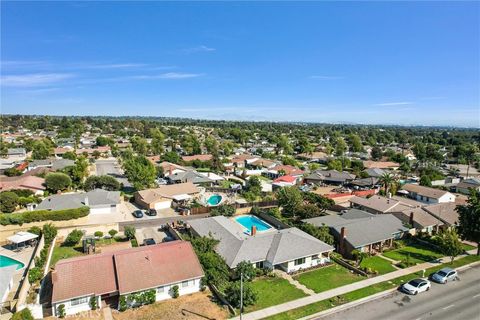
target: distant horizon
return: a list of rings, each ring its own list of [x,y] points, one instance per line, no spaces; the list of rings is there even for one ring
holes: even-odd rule
[[[95,115],[91,114],[77,115],[44,114],[25,114],[13,113],[3,114],[3,112],[0,116],[19,116],[44,117],[44,116],[61,118],[65,117],[80,118],[88,117],[97,118],[129,118],[152,119],[150,120],[159,119],[175,119],[195,121],[227,122],[250,123],[266,123],[264,124],[273,123],[277,124],[320,125],[335,125],[358,126],[398,127],[409,128],[436,128],[440,129],[444,128],[463,129],[468,129],[468,130],[480,128],[480,126],[475,127],[448,125],[440,125],[414,124],[410,125],[406,124],[372,123],[339,122],[319,122],[297,121],[286,121],[278,120],[280,121],[268,120],[246,120],[224,119],[211,119],[205,118],[183,117],[176,116],[132,115]]]
[[[480,2],[402,2],[113,2],[92,2],[2,1],[1,6],[1,113],[39,113],[65,115],[131,115],[158,116],[220,120],[288,122],[380,124],[408,126],[480,127]]]

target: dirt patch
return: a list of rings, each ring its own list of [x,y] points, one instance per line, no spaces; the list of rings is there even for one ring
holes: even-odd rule
[[[179,298],[156,303],[152,305],[144,306],[140,308],[128,310],[122,313],[112,310],[114,320],[155,320],[159,319],[178,320],[188,320],[193,319],[197,320],[202,319],[208,320],[209,319],[214,320],[225,319],[229,317],[229,313],[226,309],[221,307],[212,300],[213,299],[211,292],[207,290],[207,291],[179,297]]]

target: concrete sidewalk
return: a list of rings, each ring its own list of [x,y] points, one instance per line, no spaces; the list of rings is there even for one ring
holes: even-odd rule
[[[407,268],[398,270],[382,275],[376,277],[370,278],[343,286],[302,298],[294,300],[288,302],[245,314],[242,317],[243,320],[253,320],[265,318],[277,314],[308,305],[320,301],[324,300],[350,292],[382,282],[387,281],[406,275],[418,272],[438,265],[444,263],[450,262],[450,257],[445,257],[434,261],[420,264]],[[476,249],[468,252],[470,254],[476,254]],[[466,256],[464,255],[457,257],[455,260]],[[234,317],[235,320],[239,319],[239,317]]]

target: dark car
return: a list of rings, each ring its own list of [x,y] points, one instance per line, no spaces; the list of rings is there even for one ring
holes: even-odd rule
[[[149,216],[155,216],[157,215],[157,211],[154,209],[148,209],[150,210],[146,211],[146,214]]]
[[[132,215],[136,218],[142,218],[143,216],[143,212],[140,210],[136,210],[132,212]]]
[[[143,240],[143,245],[148,246],[148,245],[152,245],[156,244],[155,240],[152,238],[148,238]]]

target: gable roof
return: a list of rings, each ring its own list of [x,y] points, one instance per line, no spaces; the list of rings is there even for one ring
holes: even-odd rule
[[[378,177],[376,178],[381,177],[381,176],[387,172],[382,169],[378,168],[369,168],[364,171],[369,175],[367,176],[374,177]]]
[[[175,196],[183,194],[195,194],[200,192],[197,186],[196,186],[191,182],[182,183],[167,185],[163,185],[157,188],[141,190],[136,193],[141,197],[144,202],[148,203],[152,203],[160,200],[163,198],[167,198],[171,199]]]
[[[197,257],[190,243],[183,241],[174,241],[155,245],[139,247],[69,259],[61,260],[56,264],[52,277],[53,286],[52,303],[92,294],[98,295],[117,292],[121,294],[140,291],[173,283],[202,277],[204,274]]]
[[[382,197],[382,196],[375,195],[368,198],[364,198],[356,196],[352,197],[350,200],[351,203],[383,213],[394,212],[398,212],[414,207],[401,202],[391,198]]]
[[[291,228],[279,230],[273,232],[259,233],[254,236],[250,236],[243,233],[243,228],[237,223],[223,216],[191,220],[188,222],[195,232],[202,236],[211,236],[220,242],[215,250],[223,257],[230,268],[235,268],[237,264],[243,261],[257,262],[262,261],[267,261],[273,264],[277,264],[319,253],[333,250],[333,247],[296,228]]]
[[[366,169],[375,168],[384,169],[395,168],[399,167],[399,164],[395,162],[387,161],[379,161],[365,160],[367,161],[363,161],[363,164]]]
[[[207,161],[211,160],[213,156],[210,154],[197,154],[199,155],[186,156],[182,156],[182,160],[186,162],[188,162],[196,160],[203,161]]]
[[[443,222],[449,225],[458,225],[459,215],[456,209],[457,203],[447,202],[449,203],[440,203],[424,207],[424,210]]]
[[[438,199],[447,194],[450,192],[444,190],[438,189],[422,186],[415,184],[405,184],[402,188],[402,189],[412,193],[414,193],[431,198],[436,199]]]
[[[432,226],[443,225],[443,222],[436,218],[432,215],[425,211],[425,209],[420,207],[409,209],[400,212],[392,213],[399,219],[406,223],[410,223],[410,217],[413,213],[413,228],[421,229]]]
[[[36,176],[30,175],[21,175],[23,176],[6,177],[2,177],[0,184],[0,190],[4,191],[8,190],[17,189],[26,189],[34,191],[44,190],[46,189],[44,185],[45,179]]]
[[[190,171],[177,172],[166,177],[169,179],[173,181],[184,182],[190,182],[194,184],[203,183],[209,183],[213,182],[213,180],[205,176],[204,176],[197,172],[192,170],[188,170]]]
[[[283,171],[285,172],[285,175],[303,175],[304,171],[296,167],[289,165],[278,165],[268,170],[269,172],[272,171],[276,172]]]
[[[304,179],[313,180],[329,181],[334,182],[344,182],[350,180],[354,180],[356,176],[347,172],[340,172],[336,170],[316,170]]]
[[[282,182],[292,183],[296,181],[297,179],[296,177],[289,175],[283,175],[285,176],[281,176],[274,180],[273,179],[273,183],[277,183]]]

